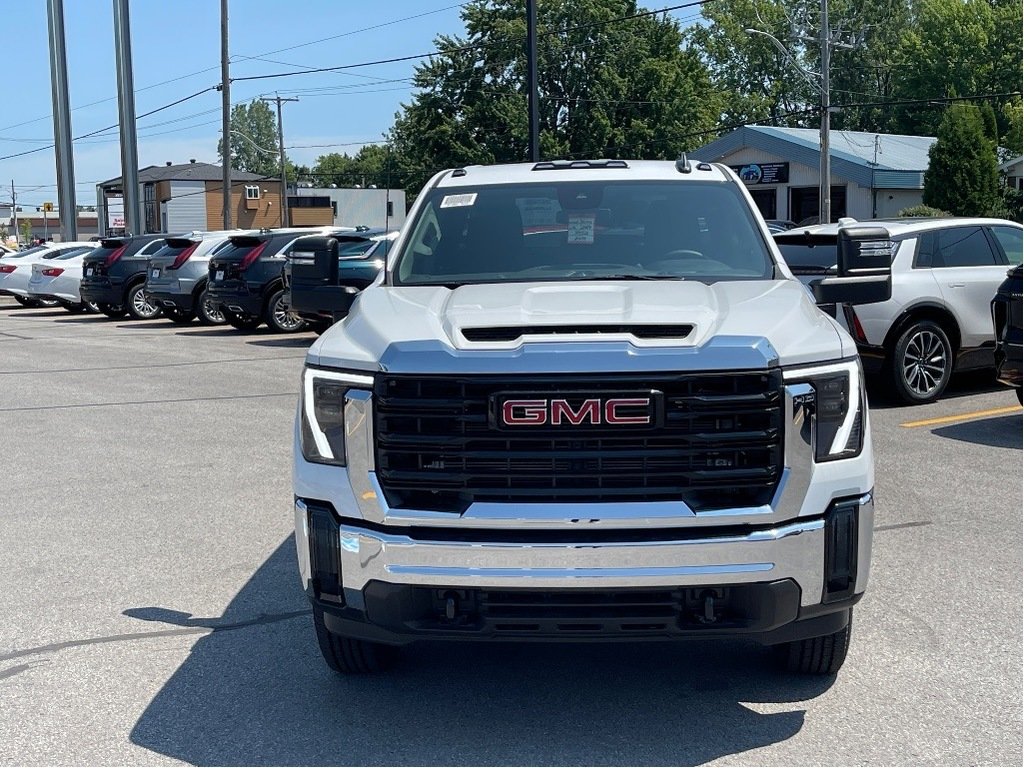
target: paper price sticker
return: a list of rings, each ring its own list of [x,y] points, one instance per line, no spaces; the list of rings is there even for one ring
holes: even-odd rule
[[[446,195],[442,200],[439,207],[442,208],[465,207],[474,205],[475,201],[477,197],[477,193],[468,193],[464,194]]]
[[[594,244],[595,215],[591,214],[569,216],[568,221],[567,242],[570,244],[585,245]]]

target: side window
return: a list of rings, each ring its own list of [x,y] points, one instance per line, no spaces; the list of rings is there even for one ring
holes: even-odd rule
[[[923,232],[918,236],[917,243],[917,251],[914,262],[914,268],[931,268],[933,264],[934,232]]]
[[[162,239],[156,239],[147,244],[139,253],[140,256],[148,256],[157,252],[166,242]]]
[[[981,227],[956,227],[940,230],[935,233],[935,246],[932,258],[932,267],[968,267],[995,266],[998,261]]]
[[[1009,264],[1014,265],[1018,265],[1022,263],[1022,250],[1024,250],[1024,231],[1016,227],[1000,226],[992,226],[991,231],[1003,252]]]
[[[260,187],[257,185],[246,185],[245,188],[246,200],[260,200]]]

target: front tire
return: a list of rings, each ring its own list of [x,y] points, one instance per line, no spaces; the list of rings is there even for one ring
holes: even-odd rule
[[[908,404],[923,404],[933,402],[942,395],[950,379],[953,366],[953,350],[948,338],[942,327],[930,320],[919,320],[911,324],[901,332],[893,348],[890,361],[890,375],[895,393],[899,399]]]
[[[38,307],[39,303],[34,299],[23,296],[18,295],[14,295],[13,297],[17,303],[26,308],[31,308]]]
[[[128,313],[133,319],[140,320],[150,320],[159,317],[162,311],[160,307],[152,302],[146,292],[144,283],[138,283],[127,290],[126,301]]]
[[[185,325],[190,324],[194,317],[194,312],[190,311],[186,311],[176,307],[164,309],[164,314],[171,322],[180,325]]]
[[[229,310],[223,310],[223,315],[227,323],[237,330],[248,331],[255,330],[261,325],[262,321],[261,317],[256,317],[239,315]]]
[[[319,647],[324,660],[331,669],[340,674],[361,674],[382,672],[392,664],[395,650],[388,646],[333,634],[326,628],[322,609],[314,606],[313,613],[314,626]]]
[[[783,668],[789,673],[798,674],[832,675],[837,673],[842,666],[848,653],[853,621],[851,608],[848,624],[842,630],[826,635],[782,644],[778,649]]]
[[[265,320],[268,326],[273,330],[280,333],[295,333],[304,329],[306,322],[298,315],[289,309],[284,300],[285,294],[283,289],[275,292],[267,303],[265,314]]]
[[[98,303],[97,306],[99,312],[112,319],[117,319],[123,317],[128,311],[121,305],[115,305],[107,303]]]

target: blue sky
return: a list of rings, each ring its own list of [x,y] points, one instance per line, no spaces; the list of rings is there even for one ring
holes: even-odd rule
[[[244,57],[256,57],[313,68],[381,59],[430,51],[437,33],[462,33],[459,6],[450,0],[390,0],[374,3],[352,0],[230,0],[230,43],[233,78],[298,68]],[[411,77],[414,61],[359,69],[350,74],[324,73],[232,85],[231,102],[244,102],[261,95],[298,95],[301,101],[285,105],[285,135],[291,159],[311,164],[318,155],[333,151],[355,151],[359,146],[310,147],[306,145],[341,144],[379,139],[410,92],[408,82],[379,82]],[[138,115],[220,82],[219,0],[132,0],[131,15],[136,111]],[[28,0],[12,4],[6,11],[3,56],[7,64],[8,97],[0,113],[0,157],[53,143],[46,0]],[[117,123],[116,79],[111,0],[64,0],[73,135],[78,136]],[[216,146],[220,128],[220,93],[213,91],[139,121],[139,165],[217,160]],[[8,199],[11,179],[16,185],[20,205],[35,205],[56,199],[54,154],[49,150],[0,161],[0,201]],[[116,131],[74,144],[78,205],[95,204],[95,182],[120,175],[119,147]],[[355,32],[381,23],[387,26]]]

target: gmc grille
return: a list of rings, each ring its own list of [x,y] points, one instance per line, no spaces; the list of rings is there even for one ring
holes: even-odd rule
[[[770,502],[783,468],[783,390],[780,370],[764,372],[732,372],[724,374],[660,374],[604,376],[599,383],[581,375],[530,377],[378,375],[375,382],[376,469],[380,484],[390,507],[462,512],[474,501],[507,502],[684,501],[697,510],[758,505]],[[664,422],[659,428],[639,431],[606,425],[534,427],[513,431],[496,429],[489,421],[489,403],[495,393],[521,392],[549,394],[554,398],[565,392],[587,392],[597,395],[654,389],[664,393]]]

